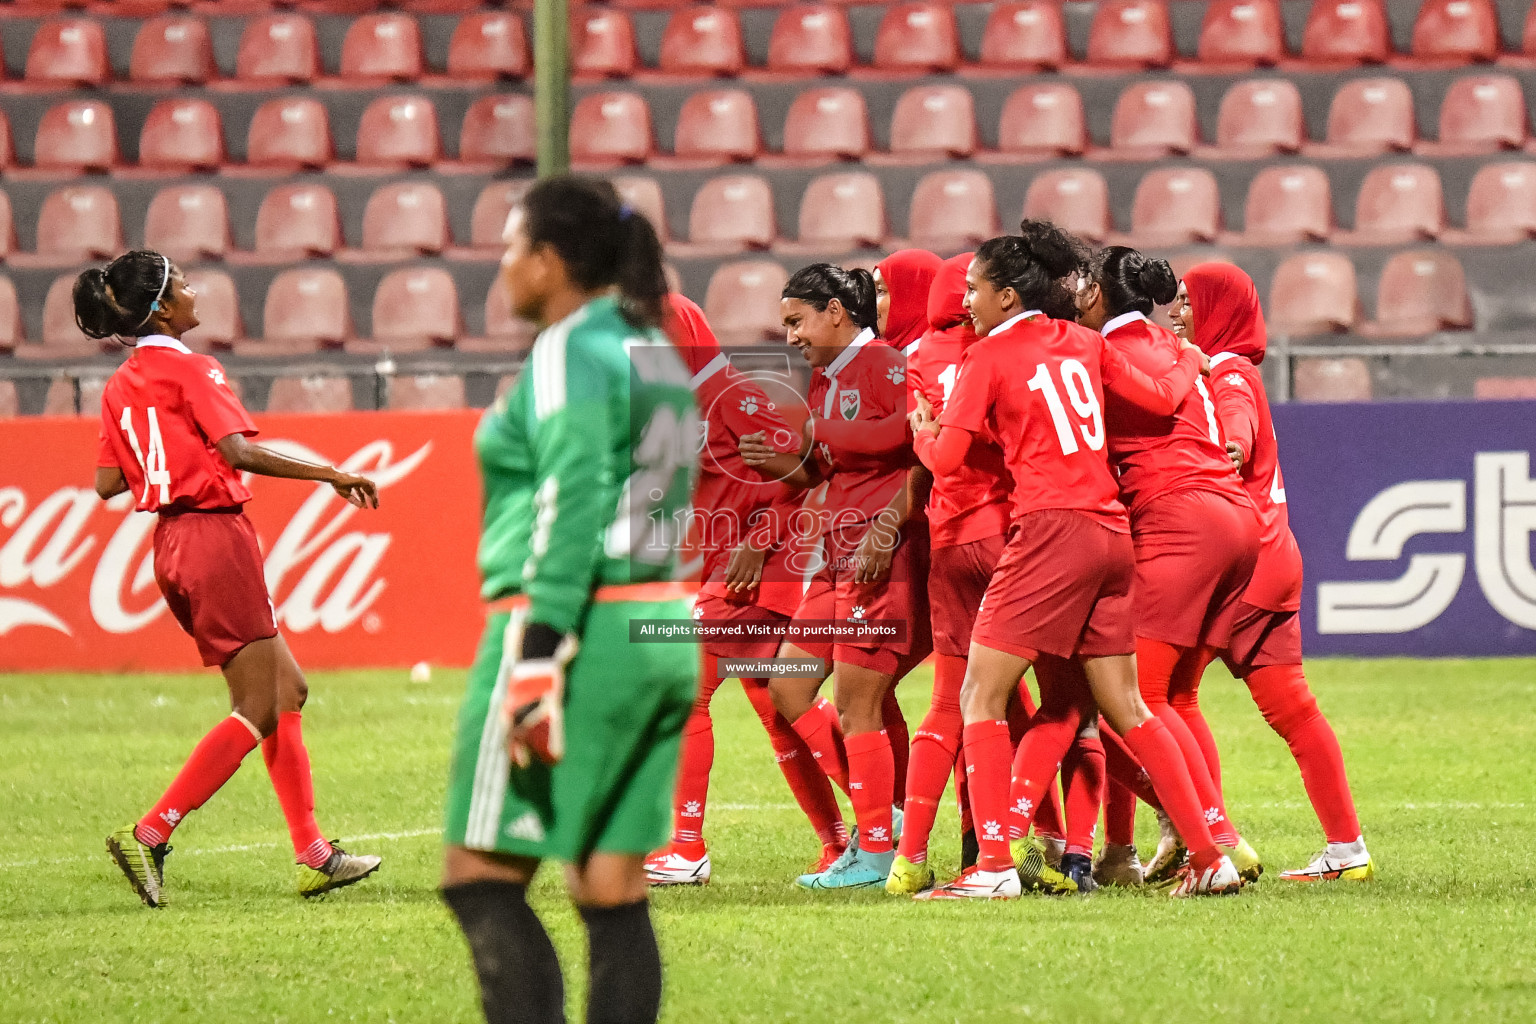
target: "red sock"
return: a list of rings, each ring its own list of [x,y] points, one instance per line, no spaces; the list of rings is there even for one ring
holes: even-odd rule
[[[967,660],[956,656],[936,655],[935,679],[931,704],[912,742],[910,763],[906,776],[903,829],[899,844],[899,853],[913,863],[923,863],[942,793],[955,766],[961,738],[962,718],[959,703],[959,694]]]
[[[1124,734],[1123,739],[1143,765],[1151,778],[1164,808],[1192,853],[1208,854],[1215,844],[1193,785],[1185,759],[1161,719],[1153,716]]]
[[[1106,769],[1110,780],[1118,783],[1141,801],[1156,810],[1161,810],[1162,806],[1150,779],[1144,768],[1124,740],[1101,718],[1099,724],[1100,738],[1106,752]]]
[[[1105,820],[1105,840],[1108,845],[1133,846],[1135,842],[1135,820],[1137,805],[1137,796],[1116,780],[1110,779],[1106,788],[1104,816]]]
[[[1007,722],[1000,719],[972,723],[964,726],[963,733],[968,788],[979,848],[978,865],[986,870],[1003,871],[1013,866],[1007,831],[1007,814],[1010,785],[1009,773],[1010,753]]]
[[[1198,689],[1205,670],[1214,658],[1216,653],[1207,647],[1187,654],[1180,660],[1169,683],[1168,704],[1179,716],[1194,739],[1204,759],[1209,774],[1218,796],[1222,796],[1220,757],[1216,743],[1198,702]]]
[[[823,845],[847,846],[848,834],[828,778],[817,766],[808,747],[773,705],[767,679],[743,679],[742,684],[747,696],[768,734],[779,767],[797,803],[812,825]]]
[[[1053,777],[1036,804],[1033,815],[1034,829],[1037,835],[1058,839],[1065,839],[1064,816]],[[1008,717],[1011,744],[1016,751],[1031,723],[1037,708],[1025,681],[1021,680],[1016,689],[1018,700],[1008,702]],[[1040,668],[1037,663],[1036,674],[1039,679]]]
[[[323,837],[314,815],[313,784],[309,758],[302,737],[302,712],[292,711],[279,714],[277,731],[262,742],[263,758],[286,821],[297,862],[316,868],[323,866],[332,853],[332,847]]]
[[[909,769],[911,740],[908,725],[895,694],[894,687],[888,691],[882,705],[882,724],[889,738],[894,764],[895,794],[895,805],[899,807],[904,803]]]
[[[848,772],[838,714],[834,705],[824,697],[819,697],[811,708],[793,722],[792,726],[811,752],[814,760],[822,772],[845,792],[849,792]]]
[[[1361,831],[1336,734],[1318,707],[1300,665],[1267,666],[1253,671],[1245,682],[1268,723],[1288,744],[1300,770],[1307,793],[1329,842],[1348,843],[1360,837]]]
[[[963,745],[957,756],[954,772],[956,797],[959,807],[960,831],[962,836],[967,833],[974,832],[974,821],[971,811],[969,796],[969,786]]]
[[[1079,736],[1073,742],[1062,762],[1061,772],[1065,798],[1067,833],[1065,837],[1065,852],[1091,855],[1101,807],[1103,806],[1106,775],[1106,759],[1105,750],[1098,736]]]
[[[1036,713],[1033,723],[1020,743],[1013,763],[1007,819],[1008,839],[1017,839],[1027,835],[1047,794],[1053,791],[1061,762],[1079,727],[1079,716],[1073,715],[1063,718],[1053,717],[1043,710]],[[1052,838],[1065,838],[1058,833]],[[1038,832],[1045,834],[1043,827]]]
[[[244,719],[232,714],[222,720],[198,743],[169,787],[157,803],[136,825],[136,834],[140,841],[153,846],[165,842],[186,815],[202,806],[237,770],[244,757],[256,747],[259,741],[257,731]]]
[[[894,764],[889,737],[884,729],[877,732],[858,733],[845,737],[850,796],[859,830],[859,844],[861,852],[884,853],[892,850],[892,801],[894,794]]]
[[[1168,705],[1168,694],[1171,677],[1185,652],[1170,644],[1144,638],[1137,638],[1137,666],[1140,689],[1148,709],[1163,722],[1186,762],[1187,770],[1211,833],[1218,843],[1231,847],[1238,843],[1238,836],[1228,817],[1220,794],[1211,777],[1202,751],[1182,718]]]

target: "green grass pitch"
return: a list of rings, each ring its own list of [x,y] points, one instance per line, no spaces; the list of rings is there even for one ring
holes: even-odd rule
[[[791,887],[816,845],[775,769],[762,731],[734,684],[716,699],[718,749],[708,826],[717,881],[703,889],[662,891],[654,901],[668,971],[664,1015],[668,1022],[1057,1022],[1526,1021],[1536,1019],[1536,725],[1536,663],[1508,662],[1315,661],[1312,682],[1340,735],[1381,881],[1371,886],[1289,888],[1270,876],[1237,898],[1176,902],[1145,893],[1102,893],[1088,900],[1031,898],[1000,905],[918,904],[872,892],[812,895]],[[0,1022],[474,1022],[479,1017],[466,950],[434,891],[440,860],[437,828],[449,738],[463,673],[443,672],[423,686],[383,672],[314,674],[306,725],[323,828],[386,860],[377,878],[311,905],[296,896],[285,829],[258,755],[175,836],[166,911],[142,909],[103,851],[103,837],[151,804],[198,737],[227,709],[217,677],[0,676],[0,806],[7,839],[0,851]],[[1240,688],[1216,668],[1207,678],[1204,697],[1223,753],[1229,808],[1271,867],[1298,865],[1322,843],[1291,758]],[[581,1019],[582,936],[554,871],[545,871],[534,894],[566,964],[573,1021]],[[959,858],[951,803],[934,837],[936,867],[948,874]],[[914,727],[926,701],[926,673],[901,687]]]

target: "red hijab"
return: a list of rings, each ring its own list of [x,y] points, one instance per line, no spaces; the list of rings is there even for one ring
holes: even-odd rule
[[[1194,320],[1194,343],[1209,356],[1228,352],[1248,358],[1255,366],[1263,361],[1267,345],[1266,329],[1258,296],[1252,279],[1238,267],[1225,263],[1210,262],[1195,266],[1184,275],[1183,280],[1192,308]]]
[[[927,329],[927,308],[931,284],[941,265],[941,259],[931,252],[917,249],[908,249],[895,252],[877,264],[876,268],[890,293],[890,310],[883,339],[893,347],[903,348],[918,340]]]
[[[975,254],[967,252],[944,261],[934,278],[928,295],[927,316],[929,326],[936,331],[947,330],[963,326],[970,327],[970,317],[964,306],[966,290],[966,273]]]
[[[719,343],[712,331],[701,308],[686,296],[674,292],[668,294],[667,301],[669,313],[664,327],[692,372],[696,374],[706,366],[720,351]]]

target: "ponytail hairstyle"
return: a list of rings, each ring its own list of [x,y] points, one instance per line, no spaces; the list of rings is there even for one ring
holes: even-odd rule
[[[831,300],[836,299],[848,313],[854,324],[862,329],[877,330],[878,318],[875,283],[871,272],[858,268],[848,270],[826,262],[807,266],[798,271],[788,280],[781,293],[781,298],[801,300],[820,312],[825,311]]]
[[[1075,303],[1069,277],[1081,269],[1086,253],[1082,242],[1048,221],[1026,220],[1021,225],[1021,235],[994,238],[986,242],[977,250],[975,258],[983,277],[997,289],[1014,288],[1025,309],[1037,309],[1055,319],[1076,320]]]
[[[1105,307],[1110,318],[1134,311],[1149,316],[1155,306],[1172,302],[1177,292],[1178,282],[1167,260],[1145,257],[1139,250],[1123,246],[1109,246],[1095,253],[1089,261],[1088,274],[1104,293]]]
[[[663,323],[668,285],[665,277],[662,247],[656,232],[646,217],[623,202],[611,183],[601,179],[575,175],[559,175],[541,180],[523,197],[524,227],[530,246],[547,245],[560,257],[571,280],[587,292],[616,286],[620,294],[619,311],[635,328],[658,327]]]
[[[83,333],[94,339],[117,337],[142,337],[155,331],[146,328],[153,315],[161,310],[174,266],[163,254],[146,250],[134,250],[123,254],[103,268],[91,268],[81,273],[76,280],[72,294],[76,323]]]

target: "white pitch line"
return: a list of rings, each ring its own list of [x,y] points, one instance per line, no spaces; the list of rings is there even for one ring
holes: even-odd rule
[[[203,848],[188,848],[185,852],[190,856],[222,854],[276,848],[284,844],[274,841],[245,844],[235,844]],[[385,832],[352,836],[347,841],[399,840],[437,834],[441,834],[441,827],[397,832]],[[68,857],[7,862],[0,862],[0,870],[25,868],[46,865],[56,865],[86,862],[97,858],[77,855]]]

